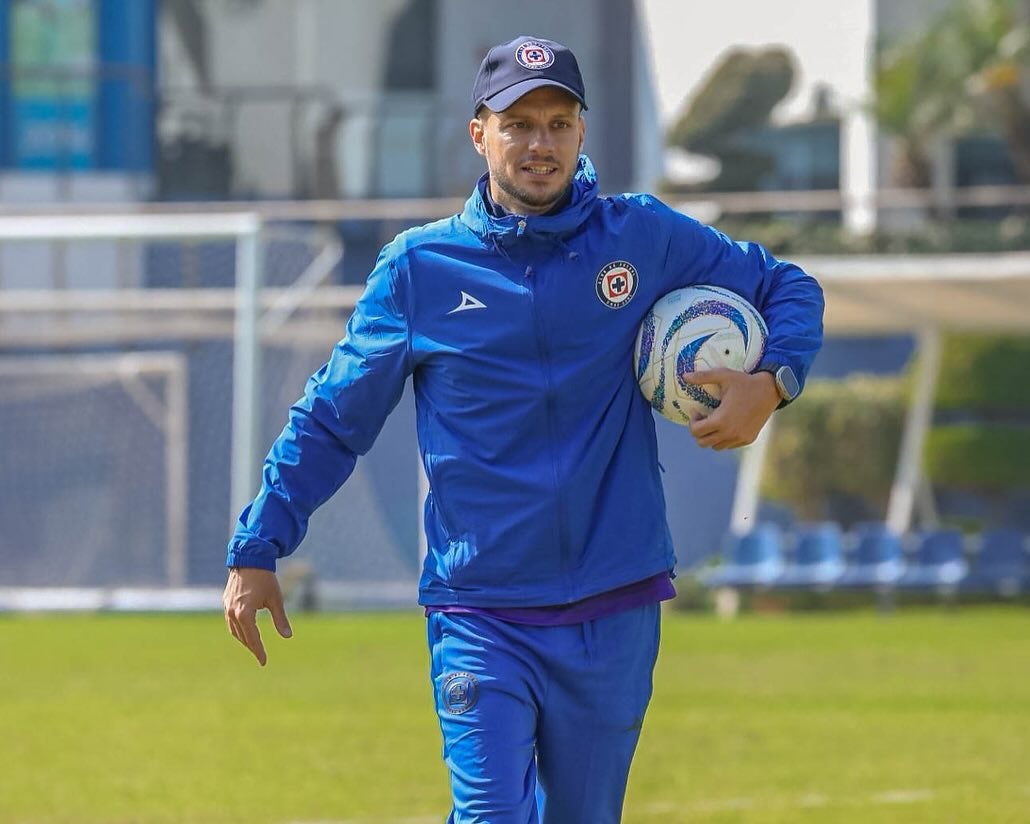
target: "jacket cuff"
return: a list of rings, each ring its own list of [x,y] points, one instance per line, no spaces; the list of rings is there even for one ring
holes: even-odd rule
[[[235,567],[258,568],[276,572],[276,559],[253,553],[235,549],[229,549],[227,553],[226,564],[227,567]]]

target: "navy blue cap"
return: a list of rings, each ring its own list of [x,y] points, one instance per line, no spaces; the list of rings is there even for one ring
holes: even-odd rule
[[[544,86],[555,86],[574,96],[586,110],[584,84],[575,55],[563,44],[537,37],[521,36],[510,42],[495,46],[488,51],[477,74],[472,91],[473,109],[475,113],[484,105],[494,112],[503,111],[528,92]]]

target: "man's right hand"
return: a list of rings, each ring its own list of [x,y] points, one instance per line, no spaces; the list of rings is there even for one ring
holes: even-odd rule
[[[252,652],[261,666],[266,664],[267,658],[256,620],[257,611],[266,607],[270,612],[275,626],[280,635],[285,638],[292,637],[292,631],[286,613],[278,580],[274,572],[257,568],[231,567],[223,596],[223,604],[226,623],[232,635]]]

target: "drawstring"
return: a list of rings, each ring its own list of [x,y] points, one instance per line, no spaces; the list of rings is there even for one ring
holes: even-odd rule
[[[508,253],[499,239],[499,236],[495,234],[491,234],[490,237],[494,250],[503,257],[510,263],[514,265],[514,261]]]
[[[563,263],[570,263],[580,258],[579,253],[570,248],[561,237],[535,234],[537,238],[548,238],[560,251]],[[494,250],[514,265],[514,261],[502,242],[503,234],[499,233],[490,233],[489,237]],[[516,225],[515,238],[520,239],[525,238],[527,234],[531,234],[528,230],[528,221],[523,217]],[[525,270],[526,278],[532,276],[533,270],[531,266],[527,266]]]
[[[563,261],[571,263],[572,262],[579,258],[579,254],[570,248],[561,237],[555,239],[557,244],[563,252]]]

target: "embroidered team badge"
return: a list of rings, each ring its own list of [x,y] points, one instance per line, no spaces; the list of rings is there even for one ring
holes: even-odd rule
[[[517,62],[528,69],[535,70],[545,69],[554,63],[554,52],[544,44],[533,41],[528,41],[517,48],[515,55]]]
[[[479,692],[479,681],[473,674],[465,672],[456,672],[448,675],[441,686],[441,700],[448,713],[455,714],[462,714],[470,710],[477,703]]]
[[[609,263],[599,271],[596,281],[596,291],[599,299],[609,307],[617,309],[625,305],[632,299],[637,289],[638,277],[636,269],[628,261],[620,260]]]

